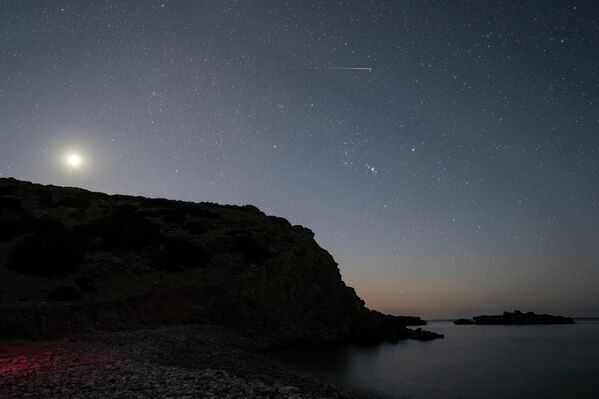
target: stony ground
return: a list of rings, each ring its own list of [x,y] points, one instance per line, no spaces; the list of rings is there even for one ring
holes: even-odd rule
[[[59,340],[38,342],[24,341],[0,342],[0,398],[218,398],[287,398],[291,399],[334,398],[359,398],[356,394],[346,393],[290,371],[266,353],[255,343],[215,326],[180,326],[109,333],[99,333]]]

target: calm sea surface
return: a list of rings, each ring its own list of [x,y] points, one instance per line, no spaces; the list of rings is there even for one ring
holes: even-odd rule
[[[532,326],[456,326],[449,322],[429,322],[427,329],[445,334],[445,339],[428,342],[405,341],[395,345],[383,345],[366,347],[320,348],[283,353],[283,358],[294,367],[329,383],[386,398],[442,399],[461,398],[576,398],[599,398],[599,321],[580,321],[574,325]]]

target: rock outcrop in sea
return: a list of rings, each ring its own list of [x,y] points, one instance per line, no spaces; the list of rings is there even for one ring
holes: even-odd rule
[[[474,324],[474,321],[470,319],[458,319],[453,322],[453,323],[457,325],[470,325]]]
[[[403,338],[432,339],[441,336],[420,329],[412,330],[407,326],[427,324],[417,317],[396,317],[369,310],[351,287],[344,285],[338,267],[331,255],[317,244],[312,231],[280,217],[268,216],[255,207],[196,203],[90,192],[82,189],[40,185],[2,177],[0,186],[0,335],[43,336],[99,329],[116,330],[140,327],[197,323],[211,323],[226,326],[247,336],[256,336],[275,343],[298,342],[396,341]]]
[[[542,324],[574,324],[575,320],[570,317],[547,315],[549,314],[537,314],[533,312],[526,312],[524,313],[516,309],[514,312],[505,312],[501,315],[486,315],[476,316],[473,318],[474,324],[481,325],[519,325]]]

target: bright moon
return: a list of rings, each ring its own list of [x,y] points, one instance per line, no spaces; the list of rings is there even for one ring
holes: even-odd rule
[[[74,169],[78,168],[82,165],[83,161],[82,157],[78,154],[74,153],[70,153],[65,157],[65,161],[68,166]]]

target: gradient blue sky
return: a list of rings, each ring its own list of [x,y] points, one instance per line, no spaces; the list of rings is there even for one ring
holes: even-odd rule
[[[0,174],[37,182],[78,186],[100,191],[223,203],[250,204],[315,230],[317,241],[334,255],[346,280],[371,307],[388,312],[436,318],[492,313],[514,308],[572,315],[599,315],[599,3],[592,1],[208,1],[176,0],[120,1],[0,0]],[[85,164],[77,171],[67,169],[63,157],[70,151],[80,152]],[[337,68],[372,68],[371,72]]]

